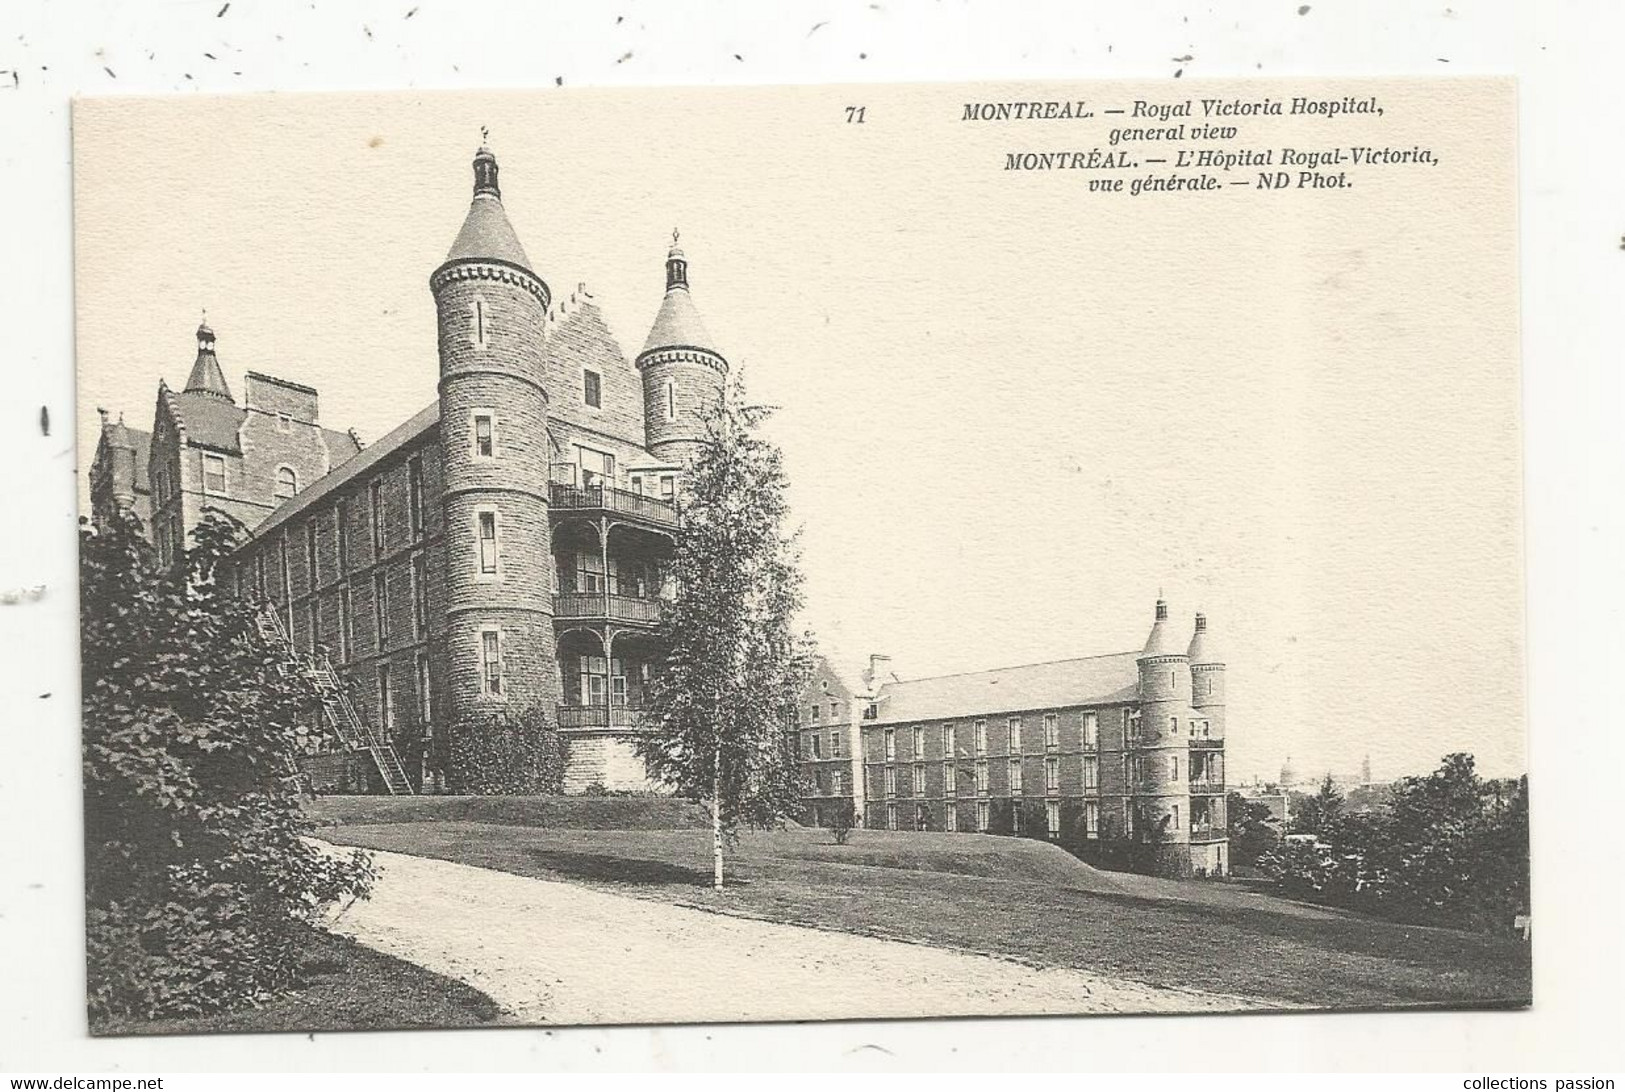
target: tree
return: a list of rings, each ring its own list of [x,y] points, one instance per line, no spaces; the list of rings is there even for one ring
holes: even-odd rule
[[[1329,835],[1340,819],[1343,807],[1343,797],[1328,772],[1314,796],[1306,796],[1296,802],[1291,824],[1293,832]]]
[[[813,663],[811,639],[794,631],[793,618],[803,602],[795,536],[785,532],[787,480],[779,450],[758,431],[771,410],[746,403],[742,383],[736,381],[703,415],[704,436],[684,486],[683,529],[673,562],[676,596],[663,613],[659,629],[668,651],[664,668],[651,682],[647,718],[653,730],[636,744],[652,775],[689,799],[710,801],[713,818],[714,887],[724,886],[724,840],[731,840],[740,825],[766,826],[785,817],[803,793],[786,712],[793,709]]]
[[[547,709],[533,705],[515,714],[475,715],[458,721],[449,731],[450,772],[453,791],[475,795],[525,795],[562,793],[568,742],[554,729]]]
[[[848,843],[855,821],[855,808],[852,799],[842,799],[836,803],[830,815],[829,825],[835,844],[843,846]]]
[[[117,518],[99,532],[84,531],[81,542],[82,747],[85,801],[88,1004],[94,1017],[198,1013],[257,1000],[296,983],[303,928],[339,898],[365,896],[372,875],[365,853],[331,857],[305,840],[315,824],[302,815],[295,757],[321,728],[312,723],[318,696],[309,682],[278,670],[279,654],[258,635],[248,605],[224,593],[216,578],[243,525],[212,511],[200,523],[180,566],[159,569],[134,517]]]
[[[1227,797],[1226,812],[1232,865],[1255,866],[1260,857],[1275,847],[1282,834],[1272,825],[1270,809],[1265,805],[1250,801],[1237,792],[1230,792]]]

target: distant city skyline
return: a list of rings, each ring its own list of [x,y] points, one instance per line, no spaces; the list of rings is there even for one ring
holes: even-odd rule
[[[781,407],[768,432],[784,448],[794,520],[804,525],[809,625],[843,668],[883,651],[906,678],[1138,649],[1161,589],[1181,627],[1203,610],[1230,667],[1231,777],[1273,779],[1288,754],[1302,771],[1357,770],[1368,751],[1378,778],[1427,772],[1449,751],[1474,752],[1486,777],[1524,770],[1514,239],[1508,225],[1466,225],[1468,204],[1511,200],[1512,168],[1467,169],[1476,139],[1494,145],[1500,118],[1451,114],[1455,161],[1325,217],[1325,197],[1285,194],[1266,208],[1245,194],[1226,206],[1081,197],[1077,180],[988,169],[1010,131],[957,124],[929,87],[878,90],[863,139],[826,122],[840,89],[697,91],[653,108],[647,93],[235,98],[147,103],[87,99],[75,109],[81,472],[94,450],[99,405],[147,429],[157,380],[184,383],[204,306],[230,382],[255,369],[319,388],[323,423],[376,439],[437,397],[434,312],[426,285],[466,211],[470,156],[487,124],[513,226],[559,302],[589,291],[630,359],[656,311],[672,227],[681,229],[696,300],[753,398]]]

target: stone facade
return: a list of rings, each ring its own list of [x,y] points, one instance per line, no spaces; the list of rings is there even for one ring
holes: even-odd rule
[[[483,148],[474,160],[475,196],[448,257],[429,277],[438,327],[439,399],[370,446],[319,425],[316,390],[250,371],[239,407],[216,357],[214,330],[200,326],[198,357],[183,393],[161,384],[151,435],[106,422],[91,476],[96,519],[124,509],[141,516],[166,563],[176,560],[206,507],[226,511],[250,528],[229,578],[245,598],[275,606],[297,651],[329,657],[362,717],[391,736],[411,779],[426,791],[447,783],[445,728],[459,717],[545,706],[571,743],[566,791],[653,789],[633,748],[642,696],[662,654],[654,635],[677,533],[683,470],[702,432],[702,409],[719,391],[728,363],[710,344],[690,297],[686,259],[674,244],[666,258],[667,290],[639,361],[629,362],[584,285],[560,299],[531,265],[501,206],[495,157]],[[321,772],[325,785],[354,785],[357,764],[329,761]],[[645,412],[655,393],[679,412]]]
[[[846,792],[816,791],[803,801],[803,821],[826,825],[834,809],[850,803],[868,829],[1018,835],[1050,840],[1095,863],[1174,876],[1222,876],[1228,872],[1224,780],[1224,663],[1215,655],[1200,614],[1190,643],[1176,642],[1160,599],[1151,635],[1142,651],[927,679],[899,681],[874,658],[860,685],[842,686],[827,663],[820,665],[797,713],[803,776],[821,791],[834,763],[828,753],[830,699],[852,710],[861,738],[859,767]]]

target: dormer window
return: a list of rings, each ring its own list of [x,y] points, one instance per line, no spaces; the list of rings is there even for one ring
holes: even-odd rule
[[[203,482],[205,494],[225,496],[227,490],[225,458],[219,455],[206,454],[202,456],[203,470]],[[168,480],[166,475],[164,481],[167,489]]]
[[[276,499],[290,499],[298,493],[298,481],[296,473],[292,467],[283,466],[278,468],[276,475],[275,495]]]

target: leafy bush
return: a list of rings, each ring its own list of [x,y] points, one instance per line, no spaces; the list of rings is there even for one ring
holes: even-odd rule
[[[843,799],[836,804],[830,815],[829,827],[835,844],[844,846],[848,843],[855,820],[855,809],[852,799]]]
[[[1276,879],[1285,893],[1414,922],[1493,931],[1511,931],[1513,917],[1529,910],[1529,855],[1526,779],[1521,779],[1509,798],[1477,776],[1471,755],[1451,754],[1430,776],[1405,778],[1394,789],[1392,809],[1382,814],[1344,814],[1329,786],[1322,786],[1319,830],[1316,835],[1291,837],[1259,860],[1259,868]]]
[[[548,795],[561,793],[567,759],[567,740],[555,730],[547,710],[537,704],[515,714],[499,713],[463,718],[450,727],[451,779],[452,792],[473,795]]]
[[[249,606],[225,594],[215,579],[243,527],[229,516],[207,512],[181,565],[160,572],[134,518],[118,520],[81,538],[82,757],[85,794],[88,1005],[93,1018],[198,1014],[263,999],[299,981],[298,939],[326,906],[342,898],[365,896],[373,876],[365,853],[331,857],[302,839],[315,827],[301,815],[295,755],[309,750],[316,693],[305,681],[279,673],[277,653],[258,636]]]

